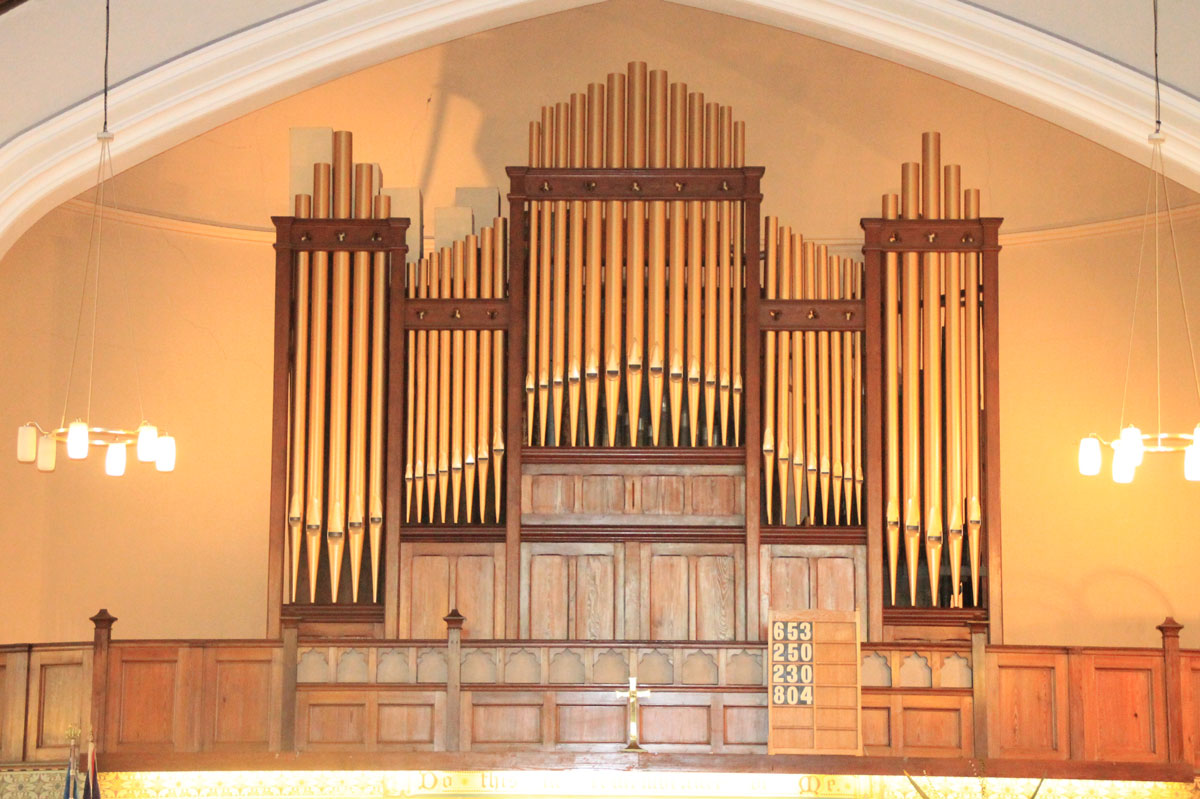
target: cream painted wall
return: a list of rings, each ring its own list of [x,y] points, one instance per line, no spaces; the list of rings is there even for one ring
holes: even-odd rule
[[[324,125],[353,130],[358,159],[381,162],[388,185],[419,184],[430,208],[450,203],[455,185],[502,184],[504,165],[524,160],[527,125],[542,104],[562,99],[637,57],[734,108],[747,122],[749,160],[767,166],[765,208],[815,238],[855,239],[860,217],[877,214],[879,193],[897,188],[900,161],[918,157],[921,130],[941,129],[946,159],[963,163],[964,183],[982,188],[985,212],[1006,216],[1005,231],[1038,229],[1135,215],[1144,207],[1145,168],[1060,128],[941,80],[813,39],[668,3],[618,0],[479,34],[370,68],[256,111],[162,154],[120,176],[121,204],[162,214],[261,228],[287,208],[287,131],[290,126]],[[180,440],[179,472],[170,478],[132,468],[123,482],[104,479],[98,462],[69,465],[50,478],[0,457],[0,548],[20,554],[17,578],[0,581],[0,607],[29,607],[0,632],[0,641],[86,638],[86,617],[103,604],[119,617],[118,636],[254,636],[264,629],[265,599],[272,256],[268,247],[129,227],[134,291],[160,304],[135,313],[148,414],[165,419]],[[1003,254],[1002,329],[1003,508],[1008,641],[1019,643],[1154,645],[1156,625],[1168,611],[1185,624],[1184,645],[1200,646],[1200,589],[1191,574],[1200,542],[1182,526],[1200,510],[1200,489],[1149,467],[1131,489],[1076,476],[1073,459],[1078,436],[1115,428],[1137,236],[1013,246]],[[0,263],[0,329],[7,348],[0,370],[0,407],[14,425],[32,417],[57,421],[65,379],[61,366],[70,346],[86,219],[61,208],[42,221]],[[1189,429],[1200,410],[1174,382],[1168,389]],[[28,389],[29,363],[58,362],[47,384]],[[1176,189],[1177,204],[1198,199]]]

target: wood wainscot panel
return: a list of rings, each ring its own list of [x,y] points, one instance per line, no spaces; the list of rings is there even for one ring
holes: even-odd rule
[[[401,545],[400,560],[399,637],[418,639],[445,639],[447,634],[444,616],[454,607],[464,617],[463,638],[492,639],[503,632],[505,599],[505,556],[503,543],[408,542]]]
[[[1085,652],[1070,655],[1079,660],[1083,705],[1083,756],[1089,760],[1124,761],[1166,761],[1167,747],[1165,703],[1163,692],[1163,660],[1161,654],[1136,655],[1124,653]]]
[[[68,727],[81,729],[81,740],[86,742],[90,729],[90,708],[92,652],[90,648],[41,648],[33,647],[28,658],[27,693],[23,706],[25,710],[25,761],[65,760],[69,753],[70,742],[67,736]]]
[[[371,710],[374,698],[372,693],[364,691],[299,691],[296,729],[298,750],[350,750],[365,751],[371,748],[368,744],[376,739],[377,720]]]
[[[771,611],[786,612],[809,609],[832,610],[859,610],[865,613],[867,601],[866,549],[862,545],[772,544],[760,546],[759,593],[760,612],[764,637],[766,620]]]
[[[652,751],[675,752],[708,752],[713,750],[714,734],[713,707],[711,695],[704,693],[686,693],[652,692],[650,696],[639,701],[639,742]]]
[[[600,692],[560,692],[555,695],[555,713],[554,724],[556,748],[564,750],[609,751],[618,751],[626,746],[628,709],[626,700],[616,696],[612,690]]]
[[[556,716],[552,693],[532,692],[476,692],[463,692],[461,724],[463,750],[538,750],[552,748],[553,734],[551,727]]]
[[[530,526],[547,525],[698,526],[739,527],[745,524],[744,492],[745,488],[744,465],[704,465],[561,463],[525,463],[522,468],[521,497],[522,523]]]
[[[351,690],[303,689],[298,690],[296,736],[298,750],[360,752],[389,751],[443,751],[445,747],[446,694],[442,691],[416,691],[399,689]]]
[[[862,717],[864,753],[871,756],[946,757],[960,758],[973,756],[972,700],[968,690],[933,690],[908,692],[896,689],[864,689],[862,693]]]
[[[116,752],[155,751],[194,751],[198,748],[197,715],[200,709],[203,679],[203,649],[174,645],[148,646],[137,644],[122,644],[111,647],[109,663],[106,750]]]
[[[1200,653],[1193,653],[1182,658],[1182,705],[1184,720],[1184,752],[1194,766],[1200,763]]]
[[[31,649],[25,646],[0,651],[0,762],[14,763],[24,760],[28,673]]]
[[[620,542],[580,543],[525,543],[521,549],[520,596],[520,629],[523,636],[538,640],[606,640],[622,637],[625,625],[625,544]]]
[[[736,544],[671,544],[653,543],[640,545],[640,599],[641,637],[650,640],[733,640],[745,637],[744,546]]]
[[[1070,756],[1068,666],[1066,654],[1044,653],[1026,653],[1003,651],[987,653],[988,740],[993,756],[1026,759],[1066,759]]]
[[[430,692],[392,692],[380,694],[376,697],[376,747],[380,749],[425,750],[444,749],[445,694]]]
[[[201,748],[207,750],[254,750],[258,749],[279,750],[279,715],[282,704],[282,650],[272,647],[214,646],[206,647],[204,655],[204,674],[202,710]]]
[[[766,751],[768,732],[768,712],[765,695],[753,694],[725,694],[714,696],[715,716],[720,719],[721,739],[714,748],[718,751],[729,753],[744,752],[762,753]]]

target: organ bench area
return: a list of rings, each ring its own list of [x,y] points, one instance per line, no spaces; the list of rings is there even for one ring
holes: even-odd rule
[[[541,112],[530,124],[526,164],[509,167],[508,214],[476,220],[469,233],[430,251],[397,207],[408,194],[384,188],[380,166],[355,162],[350,133],[306,130],[292,217],[278,217],[268,637],[260,641],[114,641],[111,615],[100,612],[92,645],[0,647],[0,762],[62,759],[67,721],[96,737],[105,770],[237,768],[659,768],[709,771],[1077,778],[1189,781],[1200,758],[1200,653],[1179,650],[1179,625],[1163,622],[1161,650],[1007,647],[1001,639],[997,346],[1000,219],[981,216],[978,190],[962,189],[959,166],[943,165],[938,134],[924,135],[919,160],[902,165],[898,194],[883,194],[880,217],[864,219],[861,253],[842,252],[761,211],[763,167],[746,165],[749,135],[729,107],[636,62]],[[844,620],[845,677],[857,729],[828,752],[768,755],[768,621],[810,612]]]

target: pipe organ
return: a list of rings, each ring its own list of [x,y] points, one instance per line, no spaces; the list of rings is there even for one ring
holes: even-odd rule
[[[597,181],[586,179],[589,195],[571,199],[549,199],[556,189],[545,179],[527,209],[527,278],[526,444],[546,447],[733,446],[739,444],[744,387],[741,318],[745,262],[742,201],[717,193],[704,200],[678,182],[671,198],[642,199],[643,186],[635,175],[618,197],[600,200]],[[736,169],[744,166],[744,122],[734,122],[730,108],[708,101],[682,83],[669,83],[666,72],[635,62],[626,73],[614,73],[565,102],[543,108],[539,120],[530,123],[528,168],[562,170],[594,178],[607,169],[647,170]]]
[[[995,407],[996,289],[996,230],[1000,220],[980,218],[980,190],[961,188],[961,167],[941,164],[940,135],[926,132],[922,139],[922,161],[902,164],[900,194],[884,194],[881,219],[862,222],[868,233],[868,253],[880,257],[884,283],[882,319],[886,496],[885,509],[889,602],[900,605],[897,582],[903,550],[908,604],[940,604],[943,598],[951,608],[963,608],[967,602],[962,572],[965,543],[972,607],[984,605],[981,584],[986,530],[998,521],[998,509],[986,500],[998,487],[995,414],[986,412]],[[943,566],[949,565],[948,586],[943,586]],[[918,585],[923,570],[928,585]]]
[[[829,328],[820,318],[826,312],[835,322],[852,320],[855,310],[845,310],[839,320],[836,307],[862,308],[863,263],[829,253],[827,246],[804,241],[801,234],[767,216],[764,231],[764,300],[768,318],[774,323],[784,319],[784,306],[800,310],[805,324],[773,324],[764,334],[762,451],[765,524],[787,526],[862,526],[866,513],[863,504],[863,409],[864,399],[862,331],[858,329]],[[820,309],[810,301],[835,301],[835,305]]]
[[[377,165],[353,162],[351,133],[318,131],[308,145],[325,157],[311,165],[305,191],[294,194],[294,216],[280,226],[278,281],[291,294],[276,312],[287,320],[292,335],[276,344],[276,360],[287,363],[287,470],[288,589],[291,602],[347,599],[379,601],[385,498],[385,414],[389,257],[403,251],[404,222],[390,220],[390,200],[380,190],[382,181]],[[364,551],[369,553],[369,583],[362,580]]]
[[[404,471],[405,495],[404,524],[453,524],[498,523],[503,517],[501,494],[505,440],[504,398],[505,338],[503,331],[469,326],[437,327],[439,319],[463,320],[463,307],[476,300],[494,300],[503,297],[506,284],[506,220],[497,218],[479,232],[407,265],[406,294],[421,329],[408,329],[409,350]],[[441,302],[417,304],[428,299]]]
[[[639,61],[538,112],[530,123],[524,165],[509,167],[508,218],[476,219],[471,234],[407,258],[406,220],[394,218],[377,166],[352,163],[349,133],[320,130],[300,152],[292,217],[278,217],[272,596],[278,587],[278,617],[352,625],[353,633],[401,639],[440,637],[452,609],[464,616],[463,636],[489,639],[760,640],[769,612],[802,608],[858,610],[873,641],[999,615],[996,382],[998,219],[981,217],[978,189],[962,189],[959,166],[942,166],[938,134],[924,135],[921,161],[903,164],[897,193],[884,194],[880,217],[864,219],[861,257],[760,213],[762,167],[746,166],[747,132],[727,105]]]

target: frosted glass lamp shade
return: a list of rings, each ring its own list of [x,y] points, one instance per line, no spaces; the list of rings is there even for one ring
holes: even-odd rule
[[[1123,439],[1114,442],[1114,455],[1112,461],[1112,476],[1115,483],[1130,484],[1134,478],[1137,462],[1129,444]]]
[[[38,430],[34,425],[23,425],[18,428],[17,447],[17,458],[19,462],[26,463],[34,462],[36,458]]]
[[[1081,439],[1078,452],[1078,467],[1081,475],[1088,476],[1094,476],[1099,474],[1102,464],[1101,446],[1099,440],[1090,436]]]
[[[1191,481],[1200,481],[1200,445],[1194,442],[1184,449],[1184,475],[1186,480]]]
[[[1125,444],[1127,456],[1132,459],[1134,468],[1142,464],[1144,456],[1144,445],[1140,429],[1135,426],[1131,425],[1122,430],[1120,436],[1120,440]]]
[[[105,460],[105,471],[108,476],[122,476],[125,472],[127,456],[127,445],[123,443],[108,444]]]
[[[37,447],[37,470],[44,472],[51,472],[55,471],[57,443],[52,434],[47,434],[40,436]]]
[[[170,472],[174,470],[176,458],[176,448],[174,436],[164,435],[158,437],[157,444],[157,449],[155,462],[157,471],[164,472]]]
[[[80,421],[76,421],[69,424],[67,440],[67,454],[70,459],[83,459],[87,457],[89,448],[89,429],[87,423]]]
[[[156,459],[156,447],[158,436],[157,428],[153,425],[144,423],[138,427],[137,436],[137,443],[136,448],[137,460],[141,462],[154,462]]]

